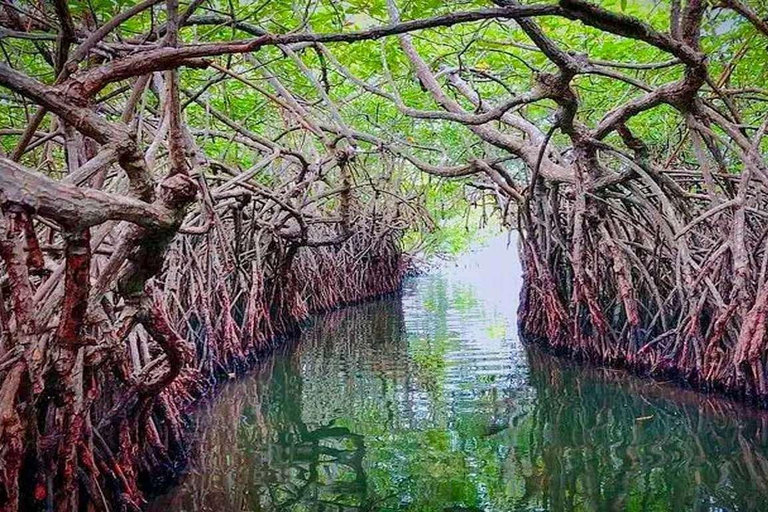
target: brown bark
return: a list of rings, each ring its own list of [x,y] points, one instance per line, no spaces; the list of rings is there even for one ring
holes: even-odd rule
[[[489,193],[507,222],[517,213],[526,275],[519,321],[530,338],[572,355],[683,379],[768,403],[765,375],[768,254],[766,236],[768,167],[759,151],[766,127],[755,130],[740,95],[727,85],[748,49],[745,43],[718,81],[709,76],[707,58],[699,42],[706,1],[673,2],[669,34],[642,21],[583,0],[534,5],[498,0],[496,6],[401,22],[395,1],[390,1],[391,23],[357,31],[317,34],[304,30],[271,35],[255,24],[221,14],[193,14],[200,0],[179,14],[177,0],[165,0],[166,24],[133,40],[117,33],[125,21],[161,2],[144,0],[97,27],[91,20],[73,19],[65,1],[51,3],[51,19],[27,20],[19,14],[0,16],[27,45],[56,40],[55,56],[41,50],[57,76],[52,86],[0,63],[0,85],[38,109],[25,128],[11,127],[19,138],[12,159],[0,159],[0,256],[8,291],[0,296],[7,365],[0,369],[0,507],[13,510],[21,494],[54,501],[57,510],[95,507],[99,489],[119,508],[137,510],[142,500],[138,474],[172,463],[184,438],[180,410],[216,379],[238,373],[278,335],[294,329],[307,314],[398,289],[404,263],[398,241],[406,228],[432,225],[414,188],[404,164],[436,177],[462,179],[484,201]],[[487,97],[486,84],[507,85],[491,71],[473,68],[453,54],[440,57],[438,70],[420,52],[410,32],[465,23],[515,19],[533,44],[504,41],[505,50],[536,51],[549,63],[546,71],[532,69],[530,90],[521,93],[507,87],[503,97]],[[379,129],[373,134],[356,129],[344,119],[350,106],[334,99],[337,80],[391,103],[397,113],[421,123],[455,123],[466,129],[468,159],[454,163],[428,161],[438,141],[404,141]],[[389,69],[383,69],[378,83],[357,77],[334,57],[335,44],[370,40],[397,35],[401,50],[433,111],[410,107],[400,98]],[[535,21],[538,16],[559,16],[657,49],[666,56],[653,63],[616,63],[570,52]],[[631,131],[643,114],[663,106],[675,110],[689,133],[666,155]],[[576,80],[596,75],[631,88],[633,98],[610,106],[601,118],[583,115]],[[205,95],[227,77],[263,99],[247,117],[218,108]],[[230,26],[253,37],[243,40],[185,43],[179,32],[188,25]],[[295,90],[270,59],[246,54],[274,45],[311,86]],[[185,67],[211,68],[202,88],[179,91]],[[764,33],[758,14],[737,0],[723,3]],[[208,136],[228,146],[218,162],[201,150]],[[205,113],[205,126],[187,127],[184,110],[189,106]],[[40,462],[34,482],[19,481],[23,460]],[[530,104],[552,110],[552,117],[531,122],[524,111]],[[322,60],[318,75],[300,52],[314,46]],[[242,153],[228,154],[229,148],[254,153],[255,166],[240,170]],[[63,133],[68,162],[61,161],[52,142]],[[39,130],[47,111],[54,118],[49,134]],[[56,484],[54,497],[45,496],[47,482]],[[263,131],[261,120],[280,120]],[[331,80],[326,65],[339,73]]]

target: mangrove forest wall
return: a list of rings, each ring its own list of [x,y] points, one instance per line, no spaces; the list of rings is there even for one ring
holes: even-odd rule
[[[574,356],[678,378],[701,388],[723,391],[766,404],[766,336],[768,251],[766,133],[766,7],[759,0],[624,0],[468,1],[322,0],[257,2],[208,0],[81,1],[3,0],[0,4],[0,409],[0,509],[135,510],[144,506],[139,476],[171,470],[184,448],[183,408],[217,379],[235,372],[311,312],[397,290],[409,253],[460,247],[474,224],[495,220],[519,230],[526,275],[519,318],[528,339]]]

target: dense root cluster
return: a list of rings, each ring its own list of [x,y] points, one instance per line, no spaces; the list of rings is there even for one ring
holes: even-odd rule
[[[111,509],[137,510],[142,507],[144,491],[161,486],[183,464],[188,444],[185,420],[186,407],[221,380],[238,374],[283,336],[295,330],[311,313],[397,291],[405,266],[396,232],[380,231],[372,233],[367,225],[352,225],[350,235],[342,242],[330,246],[298,247],[258,226],[251,217],[253,209],[236,209],[204,235],[181,235],[168,248],[164,270],[148,284],[147,294],[137,303],[123,302],[105,317],[84,326],[84,334],[93,339],[77,351],[73,381],[75,416],[68,423],[58,394],[65,391],[54,340],[41,333],[35,334],[48,344],[38,348],[45,380],[37,385],[20,364],[22,355],[12,350],[3,355],[4,386],[3,506],[11,510],[14,498],[25,511],[52,502],[84,503],[108,500]],[[78,471],[69,483],[62,480],[68,463]],[[16,405],[16,417],[8,417]],[[113,328],[118,317],[123,323]],[[235,224],[242,226],[235,235]]]
[[[246,130],[227,115],[207,106],[219,123],[232,130],[229,143],[258,163],[247,166],[208,155],[200,145],[217,134],[207,128],[199,139],[183,121],[176,61],[142,74],[138,63],[115,69],[111,60],[101,63],[113,79],[129,79],[129,85],[99,109],[75,86],[87,83],[68,76],[109,31],[95,31],[92,38],[57,40],[65,59],[70,45],[79,42],[67,64],[59,62],[57,84],[47,86],[6,65],[0,65],[0,83],[38,108],[25,130],[12,131],[16,148],[11,158],[0,157],[0,416],[0,510],[140,510],[146,489],[172,476],[186,453],[185,408],[222,378],[231,378],[314,312],[397,291],[405,269],[400,240],[406,228],[422,223],[423,213],[400,196],[397,187],[374,179],[348,139],[323,137],[320,144],[305,144],[305,132],[290,137],[294,119],[287,114],[271,137]],[[173,23],[180,19],[174,2],[167,2],[168,24],[161,49],[176,51]],[[113,29],[122,21],[157,2],[145,2],[119,15],[104,27]],[[54,13],[62,23],[72,21],[65,2],[57,2]],[[5,20],[19,30],[39,29],[26,18]],[[300,100],[284,90],[281,101],[300,110]],[[51,119],[47,137],[38,131],[44,119]],[[301,121],[306,125],[316,122],[308,115]],[[205,89],[188,95],[197,100]]]
[[[542,55],[554,71],[534,71],[532,89],[503,101],[489,101],[481,80],[488,72],[444,65],[436,73],[419,51],[412,35],[399,35],[400,45],[422,87],[443,111],[414,111],[393,98],[404,115],[461,123],[501,157],[471,160],[465,167],[434,167],[408,157],[422,171],[446,177],[473,175],[483,179],[471,184],[496,198],[503,212],[515,211],[522,236],[521,254],[527,271],[519,323],[530,339],[576,356],[656,374],[676,376],[703,389],[717,389],[768,404],[766,316],[768,312],[767,171],[764,138],[768,127],[765,92],[742,75],[738,86],[728,85],[748,54],[757,50],[749,42],[768,35],[768,28],[749,5],[733,0],[713,9],[704,1],[673,2],[665,32],[633,16],[617,13],[583,0],[560,0],[556,14],[598,30],[610,45],[615,35],[666,54],[672,61],[641,63],[604,61],[570,50],[549,35],[532,16],[514,16],[518,27],[534,45],[512,45]],[[578,92],[590,74],[632,86],[632,98],[609,108],[596,123],[584,123],[586,105]],[[724,12],[737,14],[729,20],[750,36],[738,45],[734,58],[722,63],[722,55],[704,50],[705,26]],[[666,139],[662,148],[643,123],[664,107],[672,111],[682,133]],[[549,101],[557,106],[542,125],[532,123],[522,106]],[[501,0],[494,3],[510,8],[522,7],[514,0]],[[520,165],[513,167],[498,159],[510,154]],[[390,18],[399,20],[398,8],[390,1]],[[385,98],[387,93],[367,84],[366,89]],[[666,75],[658,71],[677,66],[678,72]],[[754,97],[744,91],[760,91]]]
[[[761,186],[739,197],[737,177],[718,176],[723,198],[687,192],[690,172],[669,173],[662,178],[638,167],[637,176],[598,194],[590,195],[586,206],[551,188],[530,206],[542,213],[540,222],[530,230],[521,248],[526,270],[520,323],[529,339],[542,343],[561,353],[630,368],[661,377],[675,377],[702,388],[738,395],[765,404],[768,397],[765,376],[766,355],[765,318],[768,295],[765,282],[766,244],[765,204]]]
[[[766,317],[768,313],[765,134],[767,93],[744,68],[768,29],[758,8],[743,0],[671,0],[664,27],[586,0],[561,0],[527,5],[508,0],[472,10],[425,6],[429,16],[402,21],[396,0],[387,0],[387,23],[354,15],[339,20],[338,31],[313,32],[313,14],[337,19],[336,2],[309,1],[296,26],[287,31],[282,2],[242,14],[213,1],[146,0],[115,11],[74,10],[63,0],[0,4],[3,56],[0,77],[8,126],[0,132],[10,152],[0,158],[0,504],[9,511],[20,507],[134,509],[141,505],[136,476],[154,466],[168,466],[183,444],[180,409],[214,376],[229,373],[310,312],[396,289],[402,270],[399,241],[406,230],[425,226],[425,209],[443,189],[415,177],[417,172],[461,180],[476,204],[492,199],[503,219],[521,229],[526,282],[519,320],[531,338],[577,356],[680,377],[697,385],[768,401]],[[589,32],[583,39],[623,48],[642,48],[657,63],[602,60],[563,43],[539,18]],[[661,110],[678,125],[661,145],[644,123]],[[583,98],[596,77],[620,93],[588,103]],[[710,47],[731,33],[746,41],[715,52]],[[380,65],[371,65],[372,40],[381,40]],[[368,44],[350,58],[340,58],[348,43]],[[503,56],[498,70],[483,60],[490,54]],[[423,29],[442,37],[413,37]]]
[[[531,90],[496,103],[485,99],[481,79],[487,72],[445,65],[436,73],[419,51],[411,34],[399,35],[400,45],[422,87],[443,111],[415,111],[398,102],[398,108],[407,115],[462,123],[484,143],[517,160],[518,167],[507,166],[497,158],[474,159],[464,167],[433,167],[408,157],[422,171],[446,177],[473,175],[483,179],[471,185],[495,196],[504,212],[515,211],[522,236],[521,255],[527,270],[519,323],[529,339],[579,357],[659,375],[672,375],[703,389],[715,389],[768,404],[766,316],[768,312],[767,169],[764,140],[768,126],[765,91],[741,76],[739,86],[728,85],[748,54],[757,50],[749,42],[768,35],[768,28],[750,5],[733,0],[714,9],[705,1],[672,2],[667,32],[632,16],[617,13],[585,0],[560,0],[556,14],[669,55],[671,61],[636,63],[604,61],[567,49],[530,16],[515,17],[517,25],[534,45],[512,44],[544,56],[554,72],[535,71]],[[579,93],[584,77],[596,75],[633,87],[632,98],[609,108],[596,123],[585,124],[584,102]],[[730,20],[751,38],[737,46],[734,58],[723,63],[719,53],[706,51],[703,42],[706,23],[713,23],[723,11],[737,13]],[[672,111],[682,133],[661,147],[643,123],[664,107]],[[521,106],[550,101],[557,106],[543,126],[532,123]],[[648,75],[676,65],[677,74]],[[390,18],[399,20],[398,8],[390,1]],[[499,0],[499,6],[520,7],[515,0]],[[366,90],[384,97],[387,93],[368,85]],[[754,97],[744,91],[760,91]]]

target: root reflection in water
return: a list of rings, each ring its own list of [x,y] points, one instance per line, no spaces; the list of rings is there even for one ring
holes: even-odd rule
[[[317,319],[298,340],[266,359],[250,377],[230,385],[197,415],[198,441],[187,475],[179,487],[152,504],[155,511],[353,511],[357,510],[466,511],[737,511],[765,510],[768,497],[768,415],[718,399],[627,376],[621,372],[579,366],[523,346],[515,336],[513,316],[499,318],[488,312],[488,303],[471,289],[439,276],[426,276],[409,283],[404,296],[333,312]]]

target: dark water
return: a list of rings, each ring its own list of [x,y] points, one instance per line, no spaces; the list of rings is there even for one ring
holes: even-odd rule
[[[216,401],[203,408],[198,418],[199,440],[189,474],[178,488],[152,504],[155,511],[585,511],[768,511],[768,418],[761,413],[662,384],[635,379],[619,372],[576,366],[523,346],[517,336],[514,319],[520,276],[514,249],[506,249],[499,239],[478,254],[406,283],[402,299],[388,299],[334,312],[318,319],[298,340],[265,361],[250,377],[227,386]]]

